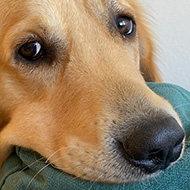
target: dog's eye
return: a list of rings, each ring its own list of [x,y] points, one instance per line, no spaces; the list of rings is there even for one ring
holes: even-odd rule
[[[134,33],[136,29],[136,25],[134,21],[130,18],[126,16],[121,16],[119,17],[118,17],[116,21],[117,27],[119,31],[123,37],[126,37],[130,35],[134,34]]]
[[[36,61],[38,59],[42,58],[45,54],[45,52],[42,45],[38,42],[36,41],[30,41],[28,42],[27,42],[21,46],[18,52],[21,56],[27,60],[32,61]]]

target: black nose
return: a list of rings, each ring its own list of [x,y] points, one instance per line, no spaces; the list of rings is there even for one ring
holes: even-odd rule
[[[152,121],[142,125],[133,131],[130,135],[126,137],[121,141],[127,158],[132,164],[143,169],[148,173],[153,173],[159,170],[162,170],[168,167],[171,163],[175,161],[180,157],[183,147],[184,131],[179,125],[177,121],[174,118],[170,117],[156,121]]]

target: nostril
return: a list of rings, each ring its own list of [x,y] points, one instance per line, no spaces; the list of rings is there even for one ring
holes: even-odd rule
[[[172,157],[171,162],[175,162],[180,156],[183,148],[183,142],[181,142],[181,143],[176,145],[173,150],[173,159]]]
[[[150,151],[149,154],[148,159],[155,159],[160,160],[160,161],[164,159],[164,154],[163,150],[157,149]]]
[[[181,136],[177,142],[176,142],[174,147],[176,147],[182,144],[184,139],[184,134],[185,133],[181,134]]]

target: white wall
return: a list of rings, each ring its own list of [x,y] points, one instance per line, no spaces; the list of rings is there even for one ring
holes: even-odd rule
[[[153,25],[152,27],[154,32],[157,36],[159,40],[158,44],[160,48],[160,60],[158,61],[158,65],[160,69],[165,82],[167,82],[179,85],[185,88],[190,91],[190,0],[141,0],[141,1],[147,8],[148,12],[153,16]]]

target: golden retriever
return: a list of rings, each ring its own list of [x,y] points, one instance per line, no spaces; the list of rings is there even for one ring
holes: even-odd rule
[[[148,88],[145,81],[161,82],[161,78],[154,62],[154,45],[148,23],[138,2],[133,0],[21,0],[0,0],[0,7],[0,150],[0,167],[13,150],[13,146],[21,146],[38,152],[59,169],[83,179],[109,183],[124,183],[133,182],[147,178],[158,173],[174,163],[183,155],[184,133],[180,119],[169,103],[157,95]]]

